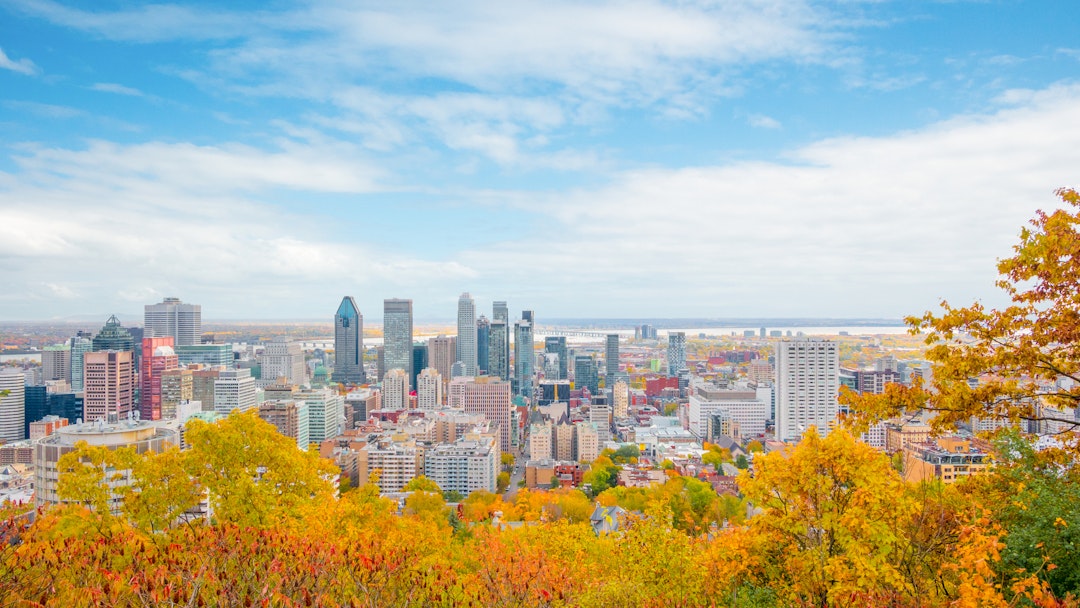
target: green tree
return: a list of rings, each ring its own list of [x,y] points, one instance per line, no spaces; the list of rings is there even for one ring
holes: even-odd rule
[[[508,452],[503,452],[501,455],[501,462],[503,469],[508,471],[513,469],[515,462],[515,458],[513,454]]]
[[[502,493],[506,492],[510,484],[511,477],[509,473],[505,471],[498,473],[497,480],[497,492],[501,494]]]

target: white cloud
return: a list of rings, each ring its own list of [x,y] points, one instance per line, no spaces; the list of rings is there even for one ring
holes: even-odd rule
[[[770,129],[774,130],[783,128],[779,121],[772,117],[760,114],[752,114],[747,117],[749,125],[758,128]]]
[[[140,97],[144,97],[145,93],[137,89],[114,83],[95,83],[91,88],[92,90],[117,94],[122,95]]]
[[[14,71],[26,75],[34,75],[39,71],[36,65],[30,59],[23,58],[16,61],[8,57],[0,47],[0,69],[4,69]]]

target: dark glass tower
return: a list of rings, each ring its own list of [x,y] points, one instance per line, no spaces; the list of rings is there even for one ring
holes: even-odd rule
[[[417,377],[419,373],[428,367],[428,351],[426,342],[418,342],[413,344],[412,349],[412,386],[417,388]]]
[[[335,363],[331,381],[343,383],[360,384],[365,383],[366,379],[363,364],[363,319],[353,297],[347,295],[342,301],[335,316]]]
[[[558,355],[559,365],[559,377],[551,379],[564,380],[568,380],[568,366],[569,362],[566,337],[560,336],[553,336],[545,338],[545,352]]]
[[[488,374],[489,364],[490,323],[486,317],[482,315],[477,319],[476,325],[477,333],[477,358],[478,374],[483,375]]]
[[[134,345],[135,343],[133,336],[127,329],[123,328],[115,315],[112,315],[107,321],[103,328],[92,340],[92,350],[96,352],[112,350],[119,351],[135,351]]]

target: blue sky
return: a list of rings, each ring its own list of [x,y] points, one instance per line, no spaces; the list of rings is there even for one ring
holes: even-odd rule
[[[382,298],[411,297],[419,318],[451,318],[460,292],[471,291],[485,311],[496,298],[546,317],[820,316],[897,317],[931,308],[941,299],[998,303],[993,262],[1009,254],[1021,226],[1038,209],[1056,206],[1055,188],[1080,185],[1080,13],[1072,2],[871,2],[847,1],[439,3],[255,2],[165,4],[0,0],[0,321],[136,311],[167,294],[202,304],[205,318],[313,318],[332,315],[342,295],[353,294],[367,318],[380,318]]]

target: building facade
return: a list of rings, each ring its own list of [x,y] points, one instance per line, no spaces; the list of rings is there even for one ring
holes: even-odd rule
[[[685,332],[670,332],[668,338],[669,339],[667,352],[668,372],[668,376],[676,376],[680,370],[685,369],[687,364],[686,349],[686,336]]]
[[[85,353],[84,358],[84,417],[87,422],[102,420],[106,422],[114,422],[126,418],[134,408],[135,380],[133,351],[110,351]]]
[[[387,371],[397,369],[405,371],[409,388],[415,388],[415,372],[413,366],[413,303],[411,299],[385,299],[384,303],[383,326],[384,348],[384,367]]]
[[[835,341],[818,338],[797,338],[781,340],[775,345],[776,439],[783,441],[797,441],[811,426],[815,427],[820,435],[825,436],[834,428],[838,415],[839,368],[838,347]]]
[[[350,296],[345,296],[342,301],[335,315],[335,363],[332,377],[332,381],[348,384],[361,384],[367,381],[363,364],[363,318],[357,307],[354,299]]]
[[[457,318],[457,354],[456,361],[461,361],[464,365],[464,376],[477,376],[477,330],[475,301],[467,291],[459,296]]]
[[[174,340],[174,345],[194,345],[200,343],[202,334],[201,325],[201,305],[183,303],[179,298],[167,297],[161,303],[144,306],[144,337],[160,337],[171,336]]]

